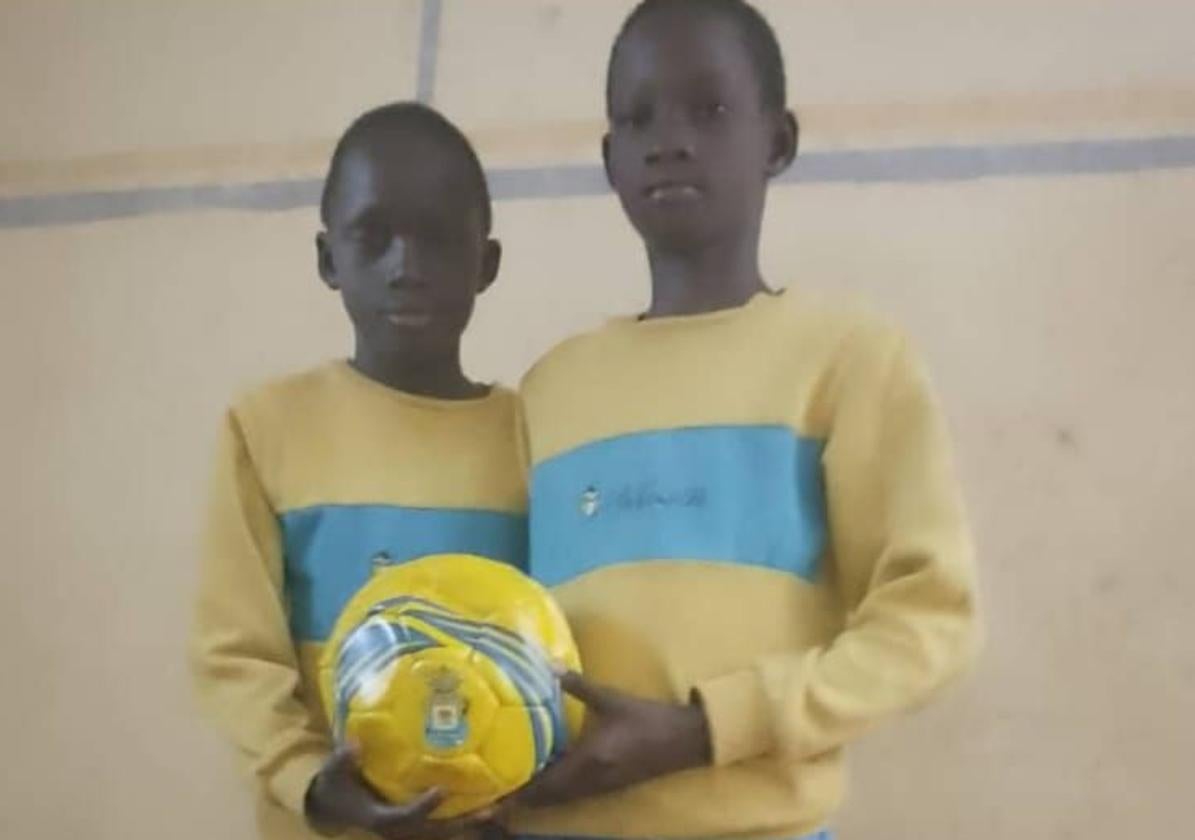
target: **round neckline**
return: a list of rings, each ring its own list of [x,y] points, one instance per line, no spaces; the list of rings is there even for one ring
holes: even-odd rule
[[[644,330],[651,329],[660,329],[677,326],[695,326],[731,320],[760,308],[767,303],[779,301],[785,297],[788,289],[783,288],[775,290],[765,289],[758,291],[740,305],[698,313],[645,318],[643,313],[614,319],[614,323],[627,327]]]
[[[504,391],[496,384],[487,382],[488,392],[479,396],[456,399],[416,394],[392,387],[371,378],[355,368],[348,359],[339,359],[330,363],[333,370],[343,378],[361,387],[377,394],[415,407],[439,410],[461,410],[483,406],[499,398]]]

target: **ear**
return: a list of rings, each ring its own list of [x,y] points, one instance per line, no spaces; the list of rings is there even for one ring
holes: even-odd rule
[[[325,231],[321,231],[316,234],[315,242],[317,251],[317,266],[319,274],[323,282],[330,290],[339,291],[339,286],[336,276],[335,267],[330,245]]]
[[[777,177],[789,168],[795,159],[798,152],[800,131],[798,121],[794,111],[785,111],[782,118],[778,120],[773,134],[771,154],[768,161],[767,174],[769,178]]]
[[[602,155],[603,165],[607,182],[612,188],[615,188],[611,167],[610,153],[611,137],[609,133],[605,133],[602,139]]]
[[[490,288],[496,280],[500,267],[502,255],[502,245],[498,239],[489,239],[485,242],[482,258],[482,269],[476,294],[481,294]]]

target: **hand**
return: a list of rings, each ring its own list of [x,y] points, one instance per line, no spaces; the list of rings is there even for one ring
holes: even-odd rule
[[[314,779],[307,793],[306,815],[309,822],[319,833],[334,834],[349,829],[363,829],[388,840],[436,840],[455,837],[480,826],[492,816],[487,811],[453,820],[431,820],[430,815],[444,798],[438,790],[429,790],[410,802],[400,805],[391,804],[377,795],[359,773],[356,752],[350,746],[341,746],[330,756]]]
[[[566,673],[561,679],[563,689],[586,705],[589,713],[586,728],[577,743],[530,782],[517,796],[518,802],[531,806],[552,805],[628,787],[653,778],[709,764],[710,756],[708,722],[700,705],[680,705],[640,699],[593,683],[575,673]]]

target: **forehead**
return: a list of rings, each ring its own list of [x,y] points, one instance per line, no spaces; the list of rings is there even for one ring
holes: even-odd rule
[[[615,53],[611,74],[611,98],[615,101],[651,90],[658,91],[696,85],[712,87],[726,95],[754,96],[759,90],[759,80],[739,24],[725,14],[675,8],[647,14],[634,24]]]
[[[356,140],[343,153],[331,192],[330,217],[338,223],[350,223],[367,211],[412,218],[460,219],[462,223],[480,213],[480,198],[474,175],[462,151],[430,132],[405,128],[382,128]]]

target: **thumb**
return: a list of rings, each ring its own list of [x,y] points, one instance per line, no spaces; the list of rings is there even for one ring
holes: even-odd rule
[[[359,751],[355,744],[349,743],[341,743],[335,749],[324,765],[321,772],[327,776],[345,777],[358,775],[358,767]]]
[[[568,694],[578,700],[591,709],[598,712],[607,711],[619,705],[625,696],[614,689],[603,686],[591,681],[574,671],[568,671],[560,676],[561,687]]]
[[[439,789],[431,789],[402,804],[395,804],[379,800],[374,807],[374,819],[377,824],[385,826],[392,825],[400,825],[414,821],[420,821],[428,819],[432,813],[444,801],[444,795]]]

